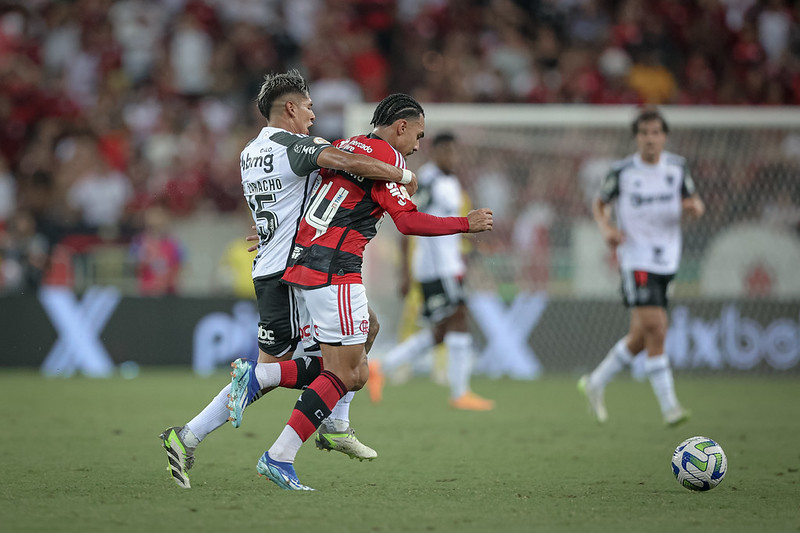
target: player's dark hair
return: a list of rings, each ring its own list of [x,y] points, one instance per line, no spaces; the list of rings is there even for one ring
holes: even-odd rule
[[[258,95],[256,99],[259,111],[265,118],[269,119],[269,113],[275,101],[287,94],[298,94],[308,98],[309,94],[308,84],[298,70],[292,69],[285,73],[266,75],[262,84]]]
[[[657,109],[651,108],[646,108],[639,112],[632,124],[632,135],[637,136],[640,123],[644,122],[648,122],[656,120],[661,121],[662,129],[665,134],[669,133],[669,128],[667,123],[662,114]]]
[[[381,101],[377,106],[375,110],[370,124],[375,127],[388,126],[401,119],[417,118],[424,115],[424,111],[421,105],[412,97],[406,94],[396,93],[388,96]]]
[[[432,147],[435,148],[440,145],[455,142],[456,138],[452,132],[447,131],[439,133],[433,138],[432,143]]]

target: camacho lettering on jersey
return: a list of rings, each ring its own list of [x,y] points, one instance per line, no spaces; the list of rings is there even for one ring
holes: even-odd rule
[[[389,213],[401,233],[428,236],[468,232],[469,224],[465,217],[437,217],[421,213],[402,188],[397,183],[369,180],[339,172],[323,169],[301,223],[283,280],[290,285],[305,288],[316,288],[335,284],[362,283],[361,272],[364,247],[376,234],[385,213]],[[341,150],[370,156],[401,168],[405,168],[405,161],[402,155],[379,137],[363,135],[335,142],[335,146]]]
[[[240,162],[243,191],[256,226],[259,237],[258,251],[253,263],[252,274],[254,279],[279,273],[284,270],[304,207],[316,180],[317,158],[320,152],[331,145],[324,139],[301,134],[294,134],[280,128],[266,127],[241,151]]]
[[[683,157],[664,151],[656,165],[645,164],[638,154],[615,163],[605,180],[600,192],[600,198],[605,204],[616,200],[616,215],[619,228],[625,235],[625,241],[616,249],[621,268],[625,270],[638,270],[661,274],[673,274],[677,271],[680,260],[682,240],[681,227],[682,200],[695,194],[695,186]]]

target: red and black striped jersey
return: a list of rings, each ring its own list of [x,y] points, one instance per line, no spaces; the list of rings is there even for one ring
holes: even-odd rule
[[[391,216],[399,230],[405,234],[430,236],[468,232],[469,224],[465,217],[437,217],[419,212],[402,186],[392,182],[368,180],[339,171],[323,169],[295,238],[294,246],[283,279],[287,284],[303,288],[316,288],[335,284],[362,283],[361,271],[365,246],[376,234],[385,213]],[[333,143],[338,148],[348,152],[367,155],[405,169],[404,157],[388,143],[378,137],[361,135]]]

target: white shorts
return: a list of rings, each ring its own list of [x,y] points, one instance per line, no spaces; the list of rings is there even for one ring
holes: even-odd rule
[[[308,347],[317,342],[332,345],[356,345],[366,343],[369,326],[368,304],[365,287],[361,284],[342,284],[313,289],[294,289],[301,315],[301,324],[304,324],[301,335],[304,347]]]

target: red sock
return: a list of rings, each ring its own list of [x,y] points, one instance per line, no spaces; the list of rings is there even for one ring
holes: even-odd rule
[[[341,398],[346,394],[347,390],[341,380],[330,371],[322,371],[303,393],[297,402],[288,423],[304,442],[314,433],[324,419],[330,415],[332,409]]]
[[[281,376],[279,386],[286,388],[302,389],[310,385],[319,375],[323,367],[321,357],[304,356],[293,360],[279,362],[281,370]]]

